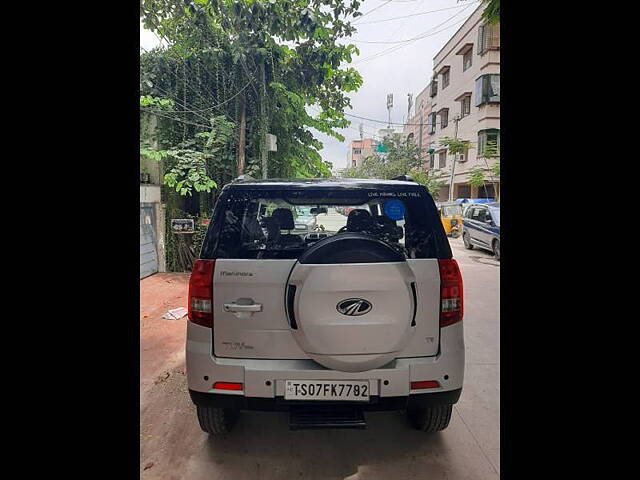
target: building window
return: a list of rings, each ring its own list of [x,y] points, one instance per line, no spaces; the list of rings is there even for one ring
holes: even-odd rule
[[[450,70],[447,69],[446,71],[442,73],[442,88],[444,89],[449,85],[450,77]]]
[[[461,117],[464,117],[470,114],[471,99],[471,95],[467,95],[460,101],[461,105]]]
[[[430,97],[434,98],[437,94],[437,92],[438,86],[437,79],[433,79],[430,84]]]
[[[447,127],[448,123],[448,109],[442,109],[440,112],[440,117],[441,129],[443,129]]]
[[[500,140],[500,129],[487,129],[485,130],[480,130],[478,133],[478,157],[482,157],[484,155],[486,147],[488,142],[495,142],[499,152]]]
[[[446,151],[443,151],[439,152],[439,168],[443,168],[446,167]]]
[[[432,169],[434,168],[435,162],[435,154],[431,153],[429,157],[429,168]]]
[[[428,133],[431,134],[435,133],[436,129],[436,113],[430,113],[428,117]]]
[[[500,28],[499,24],[492,25],[487,24],[483,25],[480,25],[478,31],[478,36],[477,49],[478,55],[483,55],[486,51],[500,48]]]
[[[486,103],[500,103],[500,74],[486,74],[488,75],[483,75],[476,80],[475,87],[475,106],[479,106]]]
[[[470,48],[463,56],[463,71],[465,71],[472,66],[472,48]]]
[[[353,154],[361,154],[361,149],[353,149]]]

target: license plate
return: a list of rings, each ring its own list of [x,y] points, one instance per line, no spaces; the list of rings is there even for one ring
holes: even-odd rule
[[[369,381],[330,381],[308,380],[285,380],[285,393],[284,398],[287,400],[309,400],[332,401],[369,401]]]

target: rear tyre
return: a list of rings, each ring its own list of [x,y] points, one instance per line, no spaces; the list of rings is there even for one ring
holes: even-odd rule
[[[495,259],[499,261],[500,259],[500,241],[496,239],[496,240],[493,241],[492,248]]]
[[[465,232],[463,232],[463,239],[464,247],[467,249],[471,250],[474,248],[469,239],[469,234]]]
[[[220,408],[204,406],[197,406],[197,414],[200,426],[203,431],[211,435],[223,435],[229,433],[235,424],[239,415],[239,411],[235,409]]]
[[[444,430],[449,424],[452,412],[453,405],[435,405],[420,409],[407,411],[408,420],[413,428],[429,433],[433,433]]]

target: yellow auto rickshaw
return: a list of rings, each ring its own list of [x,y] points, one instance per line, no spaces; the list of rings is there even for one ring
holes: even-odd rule
[[[445,202],[438,204],[438,209],[443,226],[446,234],[456,238],[461,234],[461,231],[463,219],[463,208],[462,204],[451,202]]]

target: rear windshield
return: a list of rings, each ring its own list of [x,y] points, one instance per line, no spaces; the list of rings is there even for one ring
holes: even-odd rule
[[[256,190],[230,189],[222,194],[215,209],[214,216],[202,249],[201,258],[260,259],[296,258],[310,246],[328,237],[346,232],[357,232],[383,241],[408,258],[451,258],[451,252],[434,204],[426,189],[417,188],[412,191],[385,191],[360,189],[348,190],[307,189],[296,190]]]

